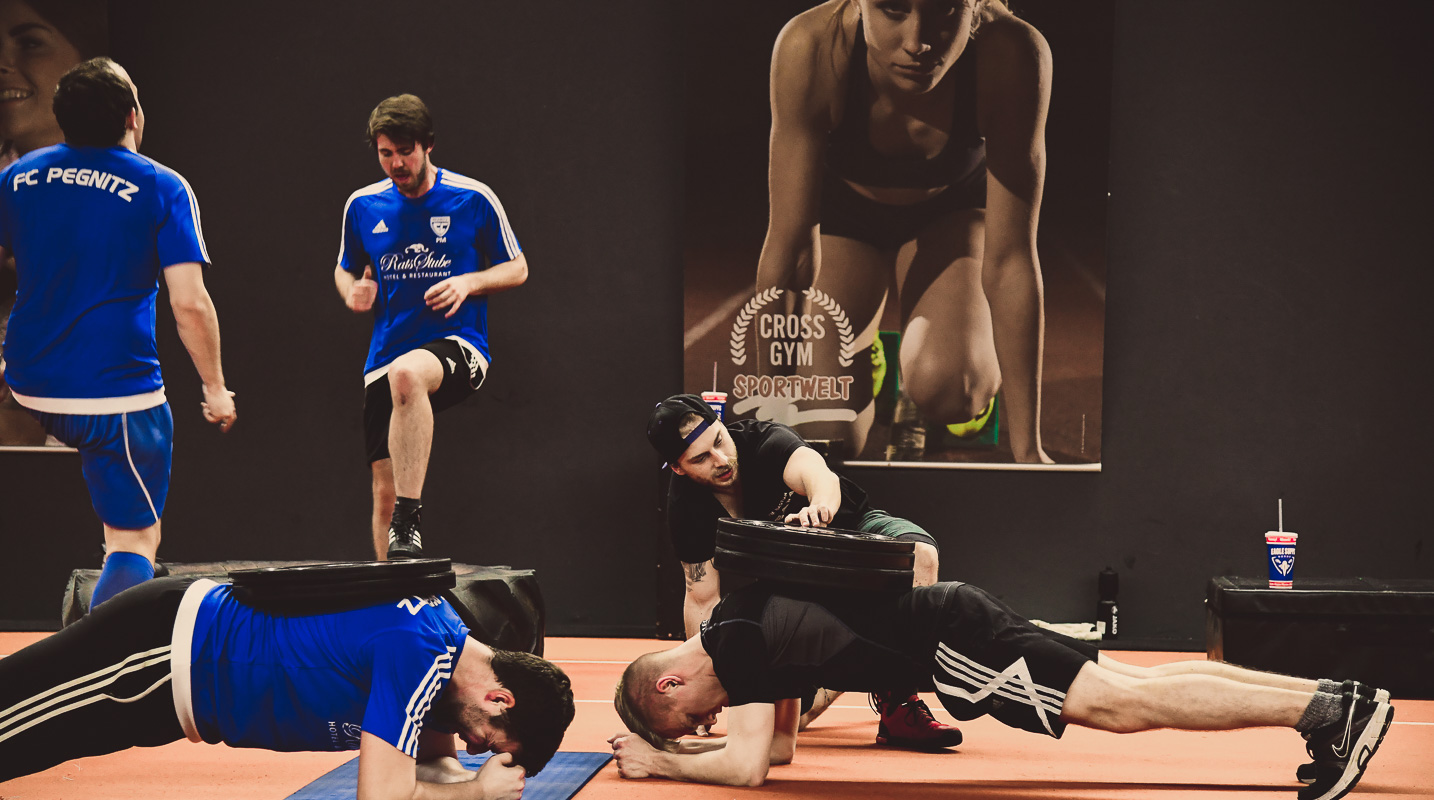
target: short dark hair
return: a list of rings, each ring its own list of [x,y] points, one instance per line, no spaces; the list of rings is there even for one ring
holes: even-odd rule
[[[125,137],[127,116],[138,106],[132,87],[116,70],[117,64],[110,59],[101,57],[85,61],[68,70],[58,81],[53,106],[54,114],[67,142],[72,145],[106,147],[118,144]]]
[[[569,725],[574,717],[575,709],[570,679],[560,668],[548,661],[528,653],[494,649],[490,665],[499,682],[514,695],[514,705],[503,714],[505,727],[521,745],[514,761],[531,776],[538,773],[555,754]]]
[[[376,148],[379,135],[385,135],[396,142],[414,143],[426,148],[432,146],[434,139],[433,122],[428,108],[420,98],[411,94],[402,94],[382,100],[372,111],[368,122],[367,139],[370,146]]]

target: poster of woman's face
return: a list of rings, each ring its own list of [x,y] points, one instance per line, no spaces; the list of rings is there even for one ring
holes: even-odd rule
[[[72,67],[107,50],[107,18],[104,1],[83,0],[0,0],[0,168],[31,151],[63,142],[63,135],[53,114],[52,101],[59,78]],[[15,403],[0,374],[0,446],[61,446],[56,440],[48,437],[29,413]],[[12,259],[0,266],[0,342],[15,298],[16,278]]]
[[[932,465],[1027,464],[1087,469],[1100,465],[1104,313],[1106,180],[1113,15],[1111,2],[1073,4],[1049,0],[743,0],[735,4],[688,4],[684,389],[725,393],[727,419],[777,420],[848,460]]]

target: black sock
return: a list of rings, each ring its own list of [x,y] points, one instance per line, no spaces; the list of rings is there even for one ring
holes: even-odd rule
[[[391,519],[393,523],[406,522],[410,521],[417,523],[419,519],[421,510],[421,499],[404,497],[396,497],[393,513]]]

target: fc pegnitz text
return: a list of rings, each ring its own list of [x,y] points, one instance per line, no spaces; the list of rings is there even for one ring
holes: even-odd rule
[[[18,192],[22,187],[37,186],[58,181],[65,184],[87,187],[111,193],[128,202],[132,202],[134,194],[139,190],[138,186],[122,178],[102,171],[85,168],[66,168],[52,167],[47,169],[43,180],[39,179],[40,168],[14,173],[12,189]]]

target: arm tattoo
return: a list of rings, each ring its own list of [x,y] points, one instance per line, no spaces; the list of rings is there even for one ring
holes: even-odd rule
[[[686,582],[689,588],[693,585],[702,581],[706,575],[707,569],[707,562],[692,564],[684,564],[686,576]]]

